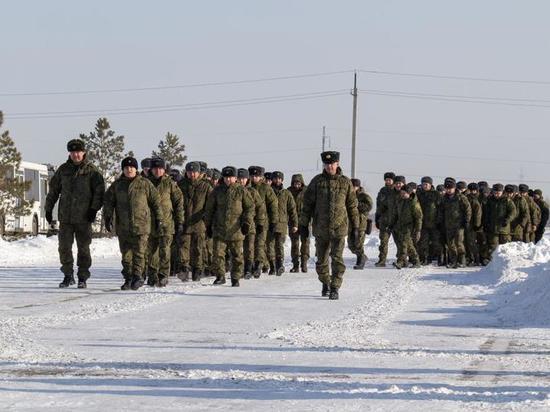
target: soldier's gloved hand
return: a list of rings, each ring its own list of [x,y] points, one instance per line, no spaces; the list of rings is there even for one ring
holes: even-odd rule
[[[250,227],[249,223],[245,222],[244,221],[241,225],[241,233],[245,236],[247,236],[248,235],[250,231]]]
[[[95,222],[96,216],[98,211],[92,208],[89,208],[87,212],[87,218],[90,223],[91,223]]]
[[[309,238],[310,233],[309,232],[309,227],[307,226],[300,226],[299,228],[299,232],[302,237],[305,238]]]
[[[297,227],[293,226],[289,228],[290,232],[290,233],[294,234],[297,233],[298,229]]]
[[[211,226],[207,226],[206,229],[206,233],[208,238],[212,238],[213,237],[213,233],[212,228]]]
[[[112,232],[112,218],[105,218],[105,228],[108,232]]]
[[[262,225],[256,225],[256,233],[259,234],[263,233],[264,228],[263,227]]]
[[[48,209],[45,213],[45,218],[49,225],[51,225],[53,220],[53,215],[52,211],[48,211]]]
[[[270,223],[269,226],[269,234],[272,235],[275,233],[275,225],[276,227],[275,223]]]

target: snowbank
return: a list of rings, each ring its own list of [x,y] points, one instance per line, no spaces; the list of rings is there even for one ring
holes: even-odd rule
[[[494,253],[491,264],[479,274],[493,274],[496,279],[494,293],[489,297],[490,303],[500,321],[507,326],[537,326],[550,325],[550,237],[545,237],[537,245],[515,242],[500,246]]]
[[[57,236],[48,237],[42,235],[38,236],[9,242],[0,238],[0,266],[16,266],[20,267],[25,266],[33,266],[38,264],[45,265],[58,264],[59,260],[58,249],[58,241]],[[93,239],[91,246],[91,253],[93,258],[116,258],[120,256],[117,238],[102,238],[100,239]],[[73,252],[76,260],[76,242],[73,246]]]

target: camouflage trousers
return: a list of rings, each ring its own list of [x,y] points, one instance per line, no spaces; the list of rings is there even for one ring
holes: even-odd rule
[[[384,262],[386,261],[387,257],[389,240],[392,233],[391,231],[384,227],[381,227],[379,231],[380,246],[379,247],[379,261]]]
[[[202,254],[203,260],[203,267],[207,268],[211,268],[211,266],[213,262],[213,239],[205,237],[205,240],[203,246],[203,250]]]
[[[325,238],[315,237],[316,256],[316,270],[320,281],[324,284],[329,285],[333,288],[339,289],[343,281],[343,276],[346,269],[343,258],[343,251],[345,244],[345,236],[340,237]],[[330,267],[332,274],[332,276],[329,270],[329,257],[331,258]]]
[[[457,263],[465,257],[466,250],[464,244],[464,228],[458,228],[456,229],[446,231],[446,245],[448,257],[448,264],[453,265]]]
[[[478,251],[479,251],[480,259],[490,259],[490,255],[488,251],[487,234],[482,230],[477,232],[476,231],[476,236]]]
[[[266,242],[267,236],[267,232],[265,229],[260,232],[256,233],[255,240],[254,252],[255,258],[255,262],[261,265],[267,263]]]
[[[213,260],[211,268],[213,274],[220,278],[225,277],[226,267],[226,253],[230,253],[231,279],[239,279],[242,277],[244,268],[243,249],[243,240],[227,241],[218,238],[214,238],[213,243]]]
[[[512,239],[510,234],[488,234],[487,238],[488,246],[488,253],[489,259],[491,258],[492,254],[497,248],[500,245],[504,244],[509,243]]]
[[[77,256],[78,278],[85,281],[90,277],[89,269],[92,263],[90,251],[90,246],[92,238],[91,223],[76,224],[60,223],[58,239],[58,249],[61,266],[60,270],[66,275],[73,275],[74,260],[72,250],[73,243],[76,238],[77,245]]]
[[[272,234],[268,234],[267,239],[267,257],[269,262],[284,262],[284,245],[286,238],[287,233],[276,232]]]
[[[348,234],[348,239],[347,241],[348,245],[348,249],[354,254],[359,257],[365,255],[364,249],[364,245],[366,236],[365,229],[361,228],[359,231],[359,239],[354,239],[352,231],[350,227]]]
[[[465,250],[466,258],[469,263],[479,264],[480,260],[480,251],[478,246],[478,242],[477,233],[473,228],[466,228],[464,232],[465,242]]]
[[[397,250],[397,263],[404,267],[407,263],[407,257],[410,262],[414,264],[419,263],[419,257],[416,250],[414,243],[412,234],[412,230],[408,229],[403,230],[395,231],[394,236],[396,242]]]
[[[523,242],[524,240],[524,235],[523,228],[518,228],[516,227],[513,231],[512,235],[511,236],[511,241],[516,242]]]
[[[245,236],[245,238],[243,242],[243,254],[244,260],[247,265],[251,265],[254,264],[255,260],[255,242],[256,234],[254,233],[249,233],[249,234]]]
[[[118,238],[120,251],[122,256],[122,274],[124,279],[128,280],[133,276],[138,276],[142,278],[145,268],[148,240],[149,235],[134,235],[128,234]]]
[[[545,229],[545,227],[541,225],[540,224],[537,228],[537,229],[535,232],[535,240],[534,238],[535,243],[537,243],[541,240],[544,235]]]
[[[523,236],[524,236],[523,241],[527,243],[534,242],[535,242],[535,232],[531,230],[533,229],[526,229],[528,228],[524,229]]]
[[[170,275],[171,253],[171,248],[173,237],[173,235],[166,235],[164,236],[150,236],[148,240],[147,260],[148,264],[148,268],[147,275],[161,279],[166,278]]]
[[[422,228],[421,235],[417,250],[419,257],[422,262],[426,261],[434,256],[438,257],[441,253],[441,243],[440,241],[441,237],[440,232],[438,228]]]
[[[299,233],[290,234],[291,244],[291,256],[293,264],[297,265],[301,262],[308,262],[310,255],[310,247],[309,238],[303,238]]]
[[[201,271],[205,268],[205,260],[204,256],[205,252],[206,235],[205,232],[194,232],[182,235],[180,250],[180,264],[182,268],[189,268]]]

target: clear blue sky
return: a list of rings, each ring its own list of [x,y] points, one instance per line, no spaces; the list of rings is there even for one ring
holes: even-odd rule
[[[276,76],[358,69],[495,78],[550,81],[550,2],[544,1],[166,1],[27,1],[2,3],[0,93],[64,91],[130,88],[253,79]],[[351,100],[352,73],[260,83],[124,93],[40,96],[0,96],[0,111],[26,161],[59,163],[65,159],[65,141],[91,129],[100,112],[119,108],[175,105],[340,90],[341,95],[308,100],[210,109],[108,116],[115,131],[126,136],[127,147],[141,157],[149,153],[168,130],[177,133],[187,146],[189,158],[207,160],[212,166],[262,164],[268,169],[280,169],[288,173],[304,169],[306,177],[314,175],[321,143],[321,127],[326,124],[333,148],[342,149],[344,170],[349,171]],[[550,108],[453,102],[380,96],[367,93],[359,95],[358,174],[371,192],[378,188],[382,180],[380,173],[390,169],[417,180],[424,174],[495,180],[518,179],[521,172],[526,181],[550,181],[547,128]],[[550,84],[478,82],[359,73],[360,89],[537,100],[550,100]],[[92,110],[91,116],[42,119],[9,119],[12,113]],[[531,183],[549,191],[550,183]]]

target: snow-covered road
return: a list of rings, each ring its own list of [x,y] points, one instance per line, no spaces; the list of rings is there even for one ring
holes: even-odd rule
[[[5,410],[265,410],[525,410],[550,410],[550,308],[545,308],[550,287],[545,277],[550,257],[550,240],[541,246],[511,245],[500,253],[489,268],[451,271],[434,267],[403,270],[374,268],[372,258],[364,271],[347,270],[339,302],[321,298],[312,260],[309,274],[290,274],[243,281],[240,288],[210,286],[212,279],[186,284],[173,279],[166,289],[143,288],[137,292],[120,292],[120,268],[114,239],[96,241],[94,268],[87,291],[57,289],[60,278],[55,255],[55,238],[0,245],[0,409]],[[368,256],[375,257],[375,238],[368,240]],[[353,265],[353,258],[347,255],[348,268]]]

